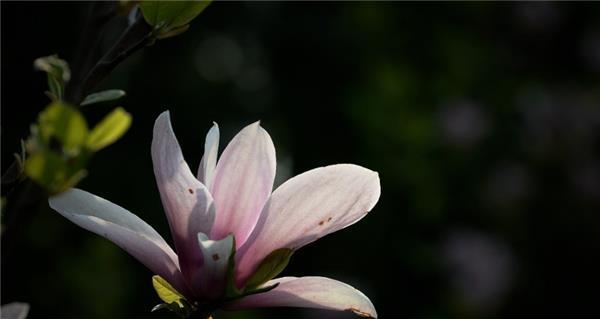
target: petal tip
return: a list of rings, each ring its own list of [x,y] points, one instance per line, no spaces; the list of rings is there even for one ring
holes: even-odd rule
[[[253,128],[255,129],[262,128],[261,123],[261,121],[259,120],[256,121],[248,125],[249,128]]]
[[[154,128],[154,134],[158,133],[160,129],[164,129],[165,128],[169,129],[171,128],[170,117],[170,111],[166,110],[159,114],[155,121]]]
[[[158,118],[156,119],[165,117],[169,118],[170,116],[170,112],[168,109],[160,113],[158,117],[156,117]]]
[[[199,232],[197,234],[197,238],[200,243],[203,243],[201,242],[205,241],[209,240],[209,238],[205,233]]]

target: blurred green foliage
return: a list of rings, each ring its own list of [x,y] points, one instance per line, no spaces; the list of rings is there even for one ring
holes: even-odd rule
[[[32,125],[31,135],[27,142],[27,156],[24,166],[25,174],[45,188],[49,193],[54,194],[61,192],[73,186],[85,176],[85,162],[88,156],[83,147],[86,141],[88,133],[87,123],[79,111],[73,107],[61,102],[53,102],[39,114],[38,125]]]
[[[122,107],[117,107],[110,113],[99,123],[98,123],[90,133],[86,141],[86,147],[90,150],[97,151],[113,143],[120,138],[127,131],[131,124],[132,119],[129,113],[127,113]]]
[[[47,106],[39,115],[38,123],[31,126],[31,134],[26,143],[27,153],[24,166],[24,171],[27,176],[43,187],[51,194],[56,194],[76,185],[87,173],[85,169],[90,156],[95,152],[115,142],[127,131],[131,123],[131,115],[119,107],[115,109],[104,118],[89,132],[87,122],[79,110],[61,101],[56,101]]]
[[[47,81],[49,90],[49,96],[54,100],[59,100],[63,99],[65,86],[70,79],[70,70],[66,61],[60,59],[55,55],[38,58],[34,61],[34,67],[39,70],[43,71],[47,73]]]
[[[39,116],[39,131],[42,143],[47,145],[51,143],[51,139],[55,138],[67,153],[76,154],[84,144],[89,133],[87,123],[83,116],[77,109],[62,102],[54,102],[41,112]]]

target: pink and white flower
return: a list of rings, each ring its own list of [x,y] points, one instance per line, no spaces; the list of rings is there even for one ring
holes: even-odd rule
[[[347,284],[324,277],[285,277],[273,279],[285,266],[292,252],[326,235],[351,225],[361,219],[374,207],[380,195],[380,186],[378,173],[353,164],[340,164],[317,168],[294,177],[272,191],[276,167],[275,150],[270,136],[257,122],[247,126],[234,137],[218,159],[219,129],[215,123],[206,136],[205,152],[195,177],[184,159],[170,123],[169,112],[164,112],[156,119],[151,150],[156,179],[175,245],[175,252],[154,229],[134,214],[111,202],[79,189],[72,189],[48,200],[51,207],[76,224],[114,242],[170,284],[193,308],[204,307],[211,311],[218,307],[232,310],[276,306],[304,307],[352,311],[362,316],[377,318],[375,307],[365,295]]]

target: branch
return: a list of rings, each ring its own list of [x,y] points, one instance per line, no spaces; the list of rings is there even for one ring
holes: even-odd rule
[[[152,39],[151,33],[153,28],[145,22],[141,15],[123,34],[112,48],[101,58],[84,79],[79,89],[72,93],[72,103],[78,105],[85,96],[97,85],[109,75],[111,71],[115,69],[123,60],[142,48],[151,43]]]
[[[117,8],[119,4],[112,2],[98,1],[94,1],[89,4],[83,29],[80,36],[77,47],[75,56],[71,64],[71,68],[72,72],[70,81],[67,85],[67,100],[71,100],[72,96],[69,96],[68,93],[75,92],[81,86],[81,82],[90,70],[95,62],[101,57],[100,46],[103,30],[107,23],[113,19],[117,13]]]

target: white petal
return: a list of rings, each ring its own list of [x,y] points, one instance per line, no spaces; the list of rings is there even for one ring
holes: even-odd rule
[[[348,164],[340,164],[314,169],[299,175],[287,181],[275,190],[263,210],[261,216],[252,234],[248,239],[245,245],[240,248],[236,256],[237,285],[242,285],[266,256],[275,250],[281,248],[287,248],[295,250],[321,237],[346,227],[356,222],[366,215],[375,205],[380,195],[380,187],[378,173],[359,166]]]
[[[0,307],[0,311],[1,319],[25,319],[29,312],[30,307],[29,304],[20,302],[11,302]]]
[[[71,189],[49,199],[49,203],[52,208],[71,221],[81,227],[104,237],[108,239],[132,255],[152,271],[165,279],[183,293],[187,291],[179,269],[177,256],[160,235],[150,226],[138,217],[125,209],[100,197],[79,189]]]
[[[162,112],[155,122],[152,145],[152,157],[156,179],[163,205],[167,216],[183,274],[189,282],[197,282],[197,273],[202,262],[202,258],[196,236],[197,232],[209,233],[214,220],[214,210],[212,198],[207,188],[193,175],[183,157],[181,150],[171,126],[169,112]]]
[[[226,306],[226,309],[236,310],[263,307],[295,307],[314,308],[345,311],[351,311],[363,317],[377,318],[376,310],[370,300],[361,292],[347,284],[331,279],[324,277],[283,277],[266,282],[263,286],[264,287],[279,283],[277,287],[270,291],[245,297],[238,301]]]
[[[234,240],[232,235],[230,235],[221,240],[209,240],[205,234],[199,232],[198,238],[204,261],[200,277],[200,284],[202,296],[210,299],[219,297],[224,291],[228,262],[233,250]]]
[[[225,149],[218,162],[211,190],[214,199],[217,212],[215,221],[210,237],[214,239],[222,239],[230,233],[234,234],[237,247],[241,246],[254,227],[264,204],[271,193],[275,174],[276,163],[275,156],[275,150],[271,139],[267,132],[256,122],[246,127],[235,136]]]
[[[217,162],[219,143],[219,128],[217,123],[213,122],[213,125],[209,131],[206,136],[204,150],[204,154],[199,167],[197,176],[200,181],[209,189],[211,187]]]

